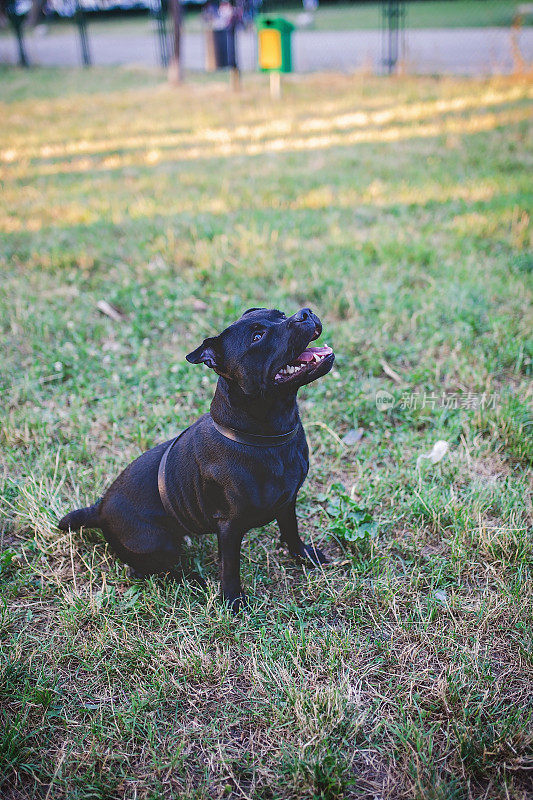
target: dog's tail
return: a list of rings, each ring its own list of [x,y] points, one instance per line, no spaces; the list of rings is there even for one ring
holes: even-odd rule
[[[77,530],[82,527],[93,528],[100,527],[100,521],[99,512],[100,500],[95,504],[88,507],[75,510],[67,514],[57,523],[57,527],[64,531],[73,530]]]

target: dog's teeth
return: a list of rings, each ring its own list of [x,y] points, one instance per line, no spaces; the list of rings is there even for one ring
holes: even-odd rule
[[[302,363],[297,363],[295,364],[287,364],[277,372],[274,379],[278,381],[298,373],[305,369],[306,364]]]
[[[285,377],[296,374],[305,369],[306,364],[300,363],[294,364],[288,364],[279,370],[275,377],[276,380],[280,380]]]

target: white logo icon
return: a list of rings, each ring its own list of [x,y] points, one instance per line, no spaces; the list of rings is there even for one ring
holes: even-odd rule
[[[385,411],[393,407],[395,402],[394,397],[392,394],[384,390],[377,391],[375,400],[377,409],[381,411]]]

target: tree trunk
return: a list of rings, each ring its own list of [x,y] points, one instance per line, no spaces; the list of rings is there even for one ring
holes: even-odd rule
[[[180,59],[181,55],[181,34],[182,12],[180,0],[170,0],[169,7],[172,20],[172,37],[173,45],[171,58],[168,71],[168,78],[170,83],[177,84],[181,83],[183,79]]]

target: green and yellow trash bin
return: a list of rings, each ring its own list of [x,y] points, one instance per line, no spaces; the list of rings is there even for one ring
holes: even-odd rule
[[[262,71],[284,73],[292,72],[291,34],[296,26],[281,17],[262,15],[257,18],[258,40],[258,57],[259,67]]]

